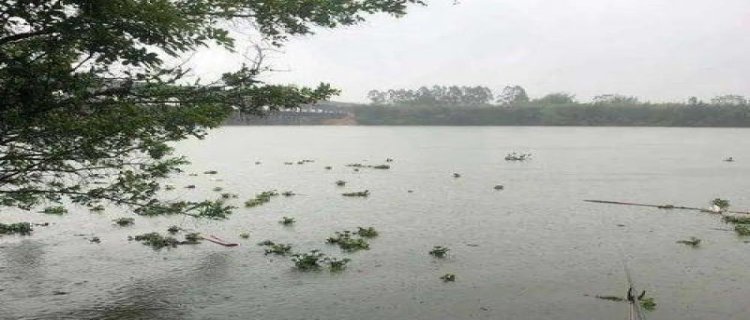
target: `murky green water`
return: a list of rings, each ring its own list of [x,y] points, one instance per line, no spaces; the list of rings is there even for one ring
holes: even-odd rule
[[[217,129],[206,141],[181,143],[179,150],[195,162],[189,173],[215,169],[220,174],[177,177],[169,196],[198,199],[217,196],[214,186],[240,195],[237,212],[227,221],[217,222],[178,218],[136,218],[135,227],[116,228],[110,220],[128,212],[109,212],[103,216],[76,210],[64,218],[31,213],[0,212],[0,221],[52,222],[50,227],[37,227],[32,237],[0,237],[0,319],[623,319],[627,315],[627,304],[597,300],[592,295],[624,295],[627,286],[620,256],[626,256],[635,279],[659,304],[650,319],[748,319],[750,312],[746,297],[750,296],[750,247],[716,217],[700,213],[588,204],[583,199],[597,199],[704,206],[715,197],[729,198],[736,207],[750,208],[750,131],[737,129],[411,127],[250,127]],[[329,254],[354,260],[343,274],[295,272],[289,259],[266,256],[255,243],[266,239],[292,243],[296,252],[318,248]],[[130,235],[164,230],[173,223],[241,243],[240,247],[228,248],[209,243],[158,251],[125,239]],[[372,225],[381,232],[368,250],[348,255],[324,243],[334,231]],[[265,206],[243,209],[242,202],[268,189],[292,190],[300,195],[291,198],[277,197]],[[351,170],[346,163],[380,164],[393,157],[392,170]],[[426,254],[434,244],[451,247],[451,257],[441,262]],[[503,157],[512,151],[534,153],[533,162],[504,162]],[[704,240],[698,250],[674,242],[694,235]],[[370,190],[368,199],[341,197],[340,192]],[[276,222],[283,216],[295,217],[297,224],[287,229]],[[448,272],[457,274],[456,283],[443,283],[438,277]],[[283,162],[313,159],[315,163],[287,166]],[[349,181],[345,189],[333,185],[339,179]],[[91,244],[86,238],[100,236],[102,244]],[[250,232],[250,240],[239,239],[240,232]],[[734,156],[736,163],[721,162],[725,156]],[[505,185],[505,191],[492,190],[497,183]],[[181,188],[196,183],[195,191]]]

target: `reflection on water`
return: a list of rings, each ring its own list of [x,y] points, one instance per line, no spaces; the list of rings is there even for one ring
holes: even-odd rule
[[[169,197],[215,198],[214,186],[240,195],[234,206],[264,190],[293,190],[298,196],[275,199],[259,208],[239,209],[227,222],[197,221],[182,217],[138,218],[132,228],[113,227],[111,219],[131,214],[126,209],[96,216],[83,211],[64,217],[33,217],[54,223],[28,237],[0,237],[0,319],[568,319],[622,319],[628,306],[594,299],[593,295],[621,295],[627,287],[620,260],[624,254],[638,283],[657,299],[658,309],[650,315],[655,319],[746,319],[745,298],[750,295],[749,248],[712,215],[586,204],[583,198],[702,206],[715,197],[729,198],[737,207],[750,208],[750,148],[747,130],[628,128],[347,128],[319,127],[281,128],[221,128],[204,141],[179,144],[178,149],[194,161],[189,172],[220,171],[215,177],[184,175],[171,181],[178,187]],[[349,269],[341,274],[293,272],[289,259],[265,255],[255,243],[268,239],[293,245],[295,253],[319,249],[332,256],[352,258]],[[165,230],[173,224],[240,242],[240,247],[228,248],[209,243],[155,251],[139,243],[126,241],[128,235]],[[368,250],[348,255],[324,243],[333,232],[371,225],[381,232]],[[382,164],[386,158],[395,158],[390,170],[352,170],[347,163]],[[436,244],[451,247],[450,258],[436,261],[426,253]],[[530,162],[506,162],[502,159],[510,152],[534,153]],[[692,249],[675,242],[693,236],[703,239],[701,249]],[[370,198],[346,199],[340,193],[370,189]],[[277,221],[285,215],[297,219],[294,228],[282,228]],[[91,244],[77,233],[100,236],[102,244]],[[446,284],[438,278],[445,273],[455,273],[458,281]],[[317,162],[288,166],[283,163],[313,158]],[[3,211],[0,216],[19,220],[25,217]],[[729,164],[720,160],[730,155],[739,161]],[[190,183],[199,186],[195,191],[179,188]],[[348,181],[345,188],[335,186],[336,180]],[[238,236],[246,231],[252,236],[245,241]],[[492,188],[500,183],[506,187],[501,192]]]

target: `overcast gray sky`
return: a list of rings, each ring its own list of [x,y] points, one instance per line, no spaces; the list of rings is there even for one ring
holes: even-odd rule
[[[272,63],[278,69],[289,69],[266,77],[273,82],[313,85],[321,81],[329,82],[344,91],[335,101],[366,101],[366,94],[370,89],[416,88],[422,85],[485,85],[497,91],[506,85],[517,84],[525,87],[533,98],[549,92],[563,91],[577,94],[584,101],[603,93],[621,93],[652,101],[683,101],[692,95],[707,99],[716,95],[732,93],[750,95],[750,0],[463,0],[455,6],[451,0],[431,0],[428,7],[414,7],[407,16],[399,19],[378,15],[358,27],[319,31],[316,35],[294,39],[284,48],[285,53],[274,53]],[[209,75],[231,68],[241,61],[238,57],[211,51],[198,54],[192,63],[197,73]]]

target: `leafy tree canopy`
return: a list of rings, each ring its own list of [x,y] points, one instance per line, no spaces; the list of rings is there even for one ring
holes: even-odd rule
[[[331,97],[337,91],[325,84],[312,88],[263,84],[256,79],[261,70],[256,64],[244,65],[211,83],[196,82],[187,84],[184,78],[188,70],[167,63],[203,47],[215,46],[234,51],[236,40],[227,26],[235,24],[247,25],[274,46],[281,46],[290,36],[309,34],[317,27],[328,28],[359,23],[367,14],[384,13],[401,16],[410,4],[421,4],[420,0],[88,0],[0,0],[0,175],[0,205],[31,209],[45,202],[73,203],[99,209],[106,202],[134,207],[136,213],[146,215],[181,213],[212,218],[223,218],[231,208],[220,201],[166,203],[159,200],[160,180],[177,171],[187,160],[172,156],[168,142],[193,137],[204,137],[206,129],[219,125],[233,108],[248,112],[290,107]]]

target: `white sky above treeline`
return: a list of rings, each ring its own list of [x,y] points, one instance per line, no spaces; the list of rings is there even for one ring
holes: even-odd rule
[[[282,52],[272,53],[269,60],[275,69],[285,70],[264,75],[264,79],[271,82],[307,85],[328,82],[343,91],[334,101],[365,102],[370,89],[417,88],[423,85],[485,85],[498,92],[506,85],[522,85],[533,98],[552,92],[571,92],[584,102],[599,94],[614,93],[637,96],[642,100],[655,102],[684,101],[691,95],[708,101],[713,96],[732,93],[750,96],[750,0],[463,0],[454,5],[452,0],[432,0],[427,7],[413,7],[407,16],[397,19],[386,16],[375,16],[359,26],[319,31],[315,35],[291,39]],[[199,76],[209,78],[236,67],[245,58],[212,49],[195,54],[190,64]]]

